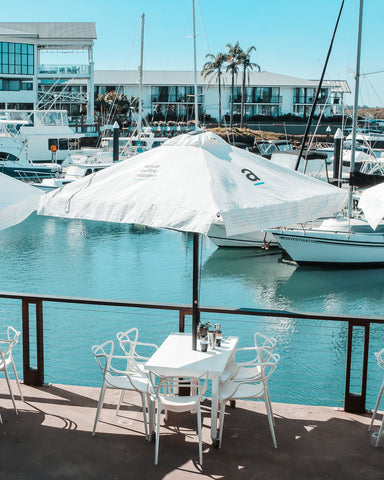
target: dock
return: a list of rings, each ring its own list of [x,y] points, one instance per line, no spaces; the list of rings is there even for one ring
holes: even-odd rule
[[[73,479],[92,480],[162,479],[173,480],[212,479],[266,479],[270,480],[333,479],[384,479],[384,438],[376,449],[372,444],[374,437],[368,430],[370,414],[360,415],[329,407],[294,405],[274,403],[272,399],[276,423],[277,451],[273,447],[263,402],[238,401],[234,410],[227,405],[222,448],[217,450],[211,445],[209,399],[202,404],[203,426],[203,468],[198,463],[198,443],[196,431],[196,417],[192,414],[171,414],[161,429],[159,465],[154,466],[154,442],[146,442],[139,394],[126,392],[125,401],[118,416],[114,413],[120,392],[108,390],[95,437],[91,435],[100,389],[81,386],[53,385],[41,387],[22,386],[24,402],[17,396],[18,416],[14,412],[5,380],[0,378],[0,412],[4,422],[0,426],[0,478],[11,480]],[[373,431],[377,432],[382,417],[378,415]]]

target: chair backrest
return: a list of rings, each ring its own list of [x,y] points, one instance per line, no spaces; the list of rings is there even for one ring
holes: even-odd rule
[[[378,352],[375,353],[375,354],[377,361],[378,366],[384,370],[384,348]]]
[[[17,344],[20,336],[20,332],[19,332],[15,329],[13,327],[9,326],[7,329],[7,340],[0,339],[0,356],[2,361],[4,362],[9,359],[8,358],[12,357],[12,351],[13,347]]]
[[[134,327],[125,332],[118,332],[116,336],[118,340],[121,347],[126,354],[128,356],[129,356],[133,355],[135,351],[135,347],[137,342],[139,333],[137,328]]]
[[[106,374],[110,370],[111,362],[113,356],[114,346],[114,342],[111,340],[109,340],[100,345],[95,345],[91,347],[91,349],[95,357],[96,361],[103,373],[104,378]]]
[[[271,337],[268,337],[263,334],[257,331],[254,335],[254,339],[255,347],[257,348],[258,356],[258,361],[262,362],[266,359],[261,356],[261,354],[263,351],[262,349],[272,352],[274,349],[276,345],[276,339]]]
[[[153,350],[157,350],[157,345],[149,343],[139,342],[138,339],[138,333],[139,333],[137,328],[132,328],[125,332],[117,332],[117,338],[119,343],[127,358],[127,363],[126,370],[129,372],[135,372],[139,370],[138,364],[142,364],[147,362],[150,357],[143,354],[142,351],[146,351],[149,349]],[[137,351],[140,350],[140,353]]]
[[[187,377],[164,376],[158,375],[155,371],[150,371],[149,376],[150,382],[157,398],[162,397],[168,397],[179,396],[180,389],[190,388],[191,396],[198,396],[201,401],[206,392],[209,372],[206,372],[199,377]]]
[[[265,359],[260,365],[261,365],[261,371],[262,381],[264,382],[268,380],[275,370],[280,359],[280,355],[269,352],[269,356],[268,354],[267,356],[265,351],[263,354]]]

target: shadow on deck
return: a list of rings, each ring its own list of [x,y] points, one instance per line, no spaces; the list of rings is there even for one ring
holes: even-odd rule
[[[254,478],[273,479],[384,479],[384,442],[377,448],[373,447],[368,429],[371,416],[350,414],[333,408],[280,404],[273,404],[276,421],[277,450],[273,449],[263,402],[238,402],[235,409],[227,408],[222,447],[219,451],[211,446],[209,423],[209,401],[203,407],[203,447],[204,467],[198,465],[198,450],[194,415],[170,415],[167,423],[161,430],[159,466],[154,466],[154,444],[145,441],[139,394],[126,394],[124,405],[118,417],[114,414],[119,392],[108,391],[95,438],[91,434],[99,392],[96,388],[59,385],[37,388],[22,385],[25,402],[17,401],[19,415],[14,413],[5,382],[0,379],[0,410],[4,423],[0,425],[0,478],[9,480],[18,479],[103,479],[114,480],[135,478],[147,480],[165,478],[178,480],[200,478],[249,480]],[[380,415],[373,430],[378,430]]]

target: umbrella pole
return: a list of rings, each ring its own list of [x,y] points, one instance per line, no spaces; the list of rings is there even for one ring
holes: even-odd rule
[[[192,349],[197,351],[197,331],[200,319],[199,302],[199,238],[199,233],[193,232],[193,278],[192,317]]]

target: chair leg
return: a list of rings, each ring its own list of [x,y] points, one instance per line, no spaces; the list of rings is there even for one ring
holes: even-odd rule
[[[226,401],[221,401],[220,404],[219,423],[219,448],[221,448],[222,437],[223,431],[224,420],[225,414],[225,409]]]
[[[156,402],[149,397],[149,434],[148,441],[151,441],[152,439],[152,435],[155,431],[155,418]]]
[[[382,396],[384,389],[384,379],[380,388],[376,404],[372,416],[370,425],[368,429],[368,431],[370,431],[374,422],[374,420],[376,416]]]
[[[97,424],[102,407],[104,402],[104,398],[106,389],[105,383],[103,383],[100,394],[98,404],[95,418],[94,425],[92,433],[92,436],[95,436],[95,433]]]
[[[271,401],[270,399],[269,390],[267,386],[265,389],[265,391],[266,397],[270,406],[271,406]],[[272,407],[271,407],[272,416],[272,420],[274,427],[275,425],[275,419],[273,414]]]
[[[202,446],[202,429],[201,412],[200,405],[198,404],[196,409],[197,421],[197,428],[199,443],[199,462],[201,466],[203,465]]]
[[[269,396],[265,395],[264,394],[264,399],[267,411],[268,420],[272,437],[274,448],[277,449],[277,444],[274,429],[273,420],[273,416],[272,407],[269,398]]]
[[[159,434],[160,428],[161,412],[161,408],[162,407],[158,406],[156,424],[156,432],[155,451],[155,465],[158,465],[158,461],[159,445]]]
[[[15,365],[13,359],[12,360],[12,366],[14,374],[18,388],[20,396],[22,401],[24,401],[24,398],[22,393],[19,379],[17,373]]]
[[[382,421],[378,434],[375,445],[376,448],[378,446],[379,442],[382,432],[384,424],[384,416]]]
[[[4,371],[7,383],[11,397],[14,408],[16,414],[18,414],[18,411],[16,405],[15,400],[11,386],[11,385],[8,373],[7,368],[5,368]]]
[[[123,399],[125,391],[123,390],[122,389],[120,395],[116,410],[116,415],[118,415],[121,405],[121,404],[123,401]]]
[[[142,399],[142,403],[143,417],[144,421],[145,435],[146,439],[148,439],[148,425],[147,418],[146,405],[147,403],[146,398],[146,394],[144,393],[141,394]]]

